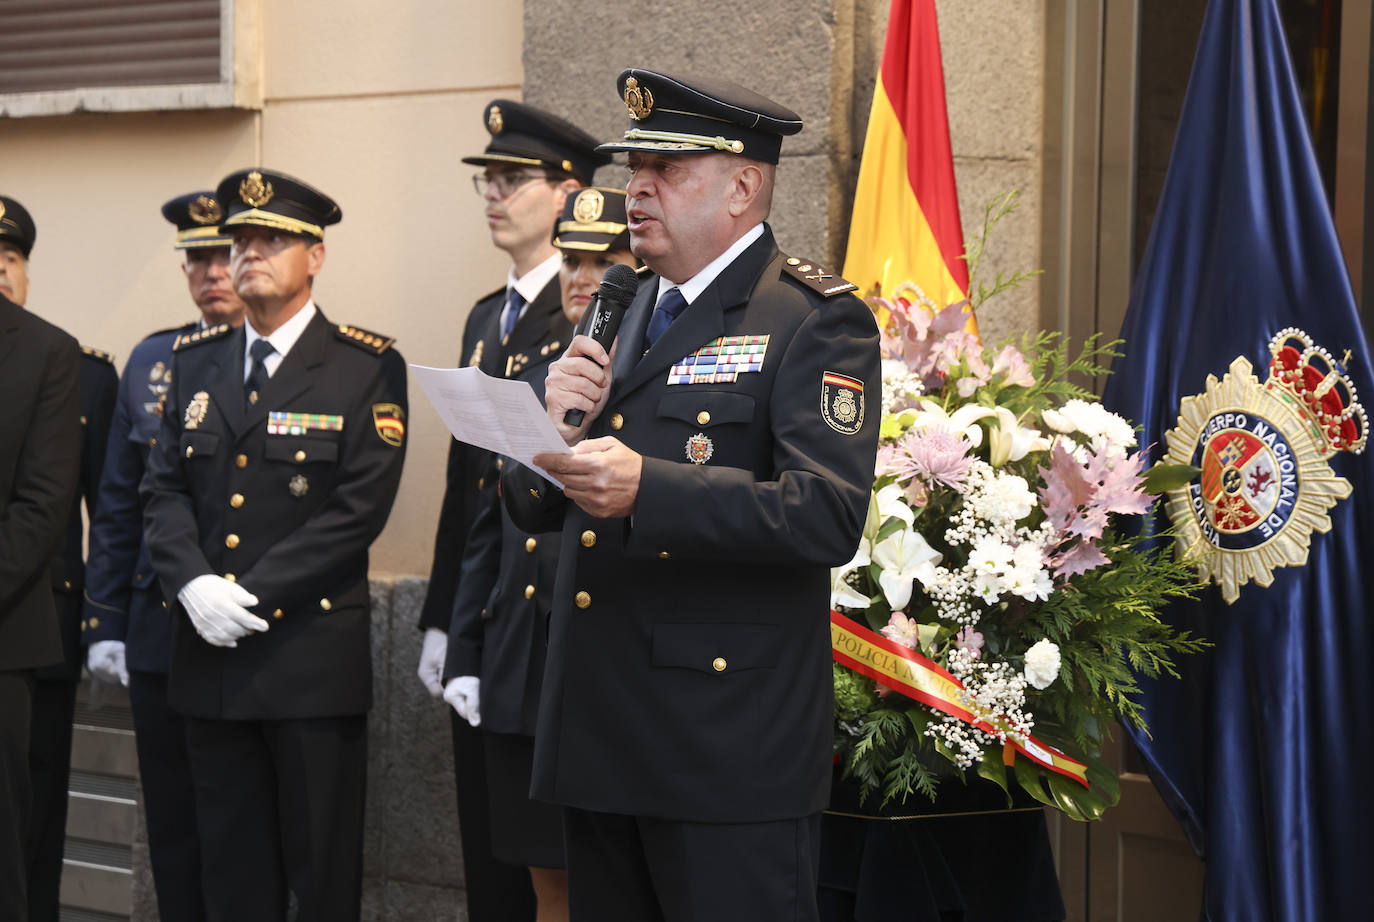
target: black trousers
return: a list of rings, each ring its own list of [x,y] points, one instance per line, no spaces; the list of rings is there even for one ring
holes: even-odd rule
[[[483,732],[471,726],[451,709],[446,707],[451,719],[460,834],[465,875],[469,922],[534,922],[536,911],[535,895],[527,867],[500,862],[493,855]]]
[[[77,683],[73,680],[40,678],[34,682],[29,756],[32,796],[32,809],[28,838],[28,919],[32,922],[57,922],[59,914],[59,897],[65,837],[74,713]]]
[[[34,680],[30,671],[0,671],[0,920],[22,920],[27,918],[27,868],[26,855],[31,797],[29,758],[30,723]]]
[[[356,922],[360,915],[368,718],[359,716],[263,721],[238,721],[186,718],[186,735],[195,792],[207,917],[212,922],[285,922],[289,891],[297,900],[296,922]]]
[[[206,916],[201,880],[202,867],[195,804],[184,719],[170,710],[167,703],[167,678],[165,674],[131,671],[129,688],[147,824],[149,856],[161,919],[203,922]]]
[[[571,922],[818,922],[816,897],[821,814],[773,822],[730,824],[711,824],[617,815],[567,808],[564,814]]]

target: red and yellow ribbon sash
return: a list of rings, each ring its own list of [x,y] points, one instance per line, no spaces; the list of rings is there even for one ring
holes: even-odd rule
[[[957,718],[991,734],[999,733],[998,729],[959,704],[959,693],[965,686],[930,659],[913,650],[879,635],[833,609],[830,616],[833,660],[844,666],[862,674],[907,697]],[[1077,781],[1087,788],[1086,766],[1031,736],[1023,742],[1013,739],[1008,733],[1006,743],[1037,764]]]

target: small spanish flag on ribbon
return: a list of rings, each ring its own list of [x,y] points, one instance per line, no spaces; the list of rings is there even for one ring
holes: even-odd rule
[[[881,636],[840,613],[831,610],[832,655],[836,662],[862,674],[913,700],[927,705],[993,734],[1000,732],[986,721],[978,718],[959,703],[959,692],[963,690],[962,684],[933,661],[911,649]],[[1089,786],[1086,766],[1031,736],[1020,742],[1007,735],[1003,756],[1004,762],[1011,765],[1011,748],[1041,766],[1077,781],[1085,787]]]
[[[862,296],[890,296],[901,283],[913,282],[940,308],[966,299],[969,282],[952,159],[935,0],[892,0],[886,41],[872,105],[855,196],[843,274],[857,285]],[[976,322],[970,314],[968,329],[977,334]]]

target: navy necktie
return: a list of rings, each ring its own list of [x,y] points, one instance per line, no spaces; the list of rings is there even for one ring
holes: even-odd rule
[[[248,405],[256,404],[258,397],[258,393],[268,380],[269,376],[265,364],[265,359],[276,351],[272,344],[266,339],[256,339],[249,348],[249,354],[252,361],[249,373],[244,385],[245,401]]]
[[[507,341],[517,322],[526,303],[527,303],[517,290],[512,288],[508,300],[508,306],[502,320],[502,342]]]
[[[673,286],[660,298],[646,330],[645,339],[645,350],[651,348],[673,322],[688,306],[679,288]]]

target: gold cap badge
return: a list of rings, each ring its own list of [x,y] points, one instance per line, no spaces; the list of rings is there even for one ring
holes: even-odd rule
[[[222,211],[217,201],[210,197],[201,195],[191,202],[188,208],[188,212],[191,218],[199,224],[206,225],[217,224],[222,217]]]
[[[503,116],[499,106],[492,106],[488,114],[487,124],[490,132],[493,134],[498,134],[502,132],[504,125]]]
[[[601,217],[604,207],[604,197],[601,192],[594,188],[588,188],[581,191],[575,199],[573,209],[573,219],[579,223],[590,223],[596,221]]]
[[[271,182],[265,182],[260,172],[253,170],[241,183],[239,189],[240,196],[244,202],[254,208],[258,208],[268,203],[272,199],[274,192]]]
[[[3,217],[5,213],[5,208],[2,201],[0,203],[0,218],[4,218]]]
[[[630,76],[626,81],[624,96],[624,102],[632,118],[636,120],[643,120],[651,114],[653,107],[653,95],[647,87],[640,88],[636,78]]]

